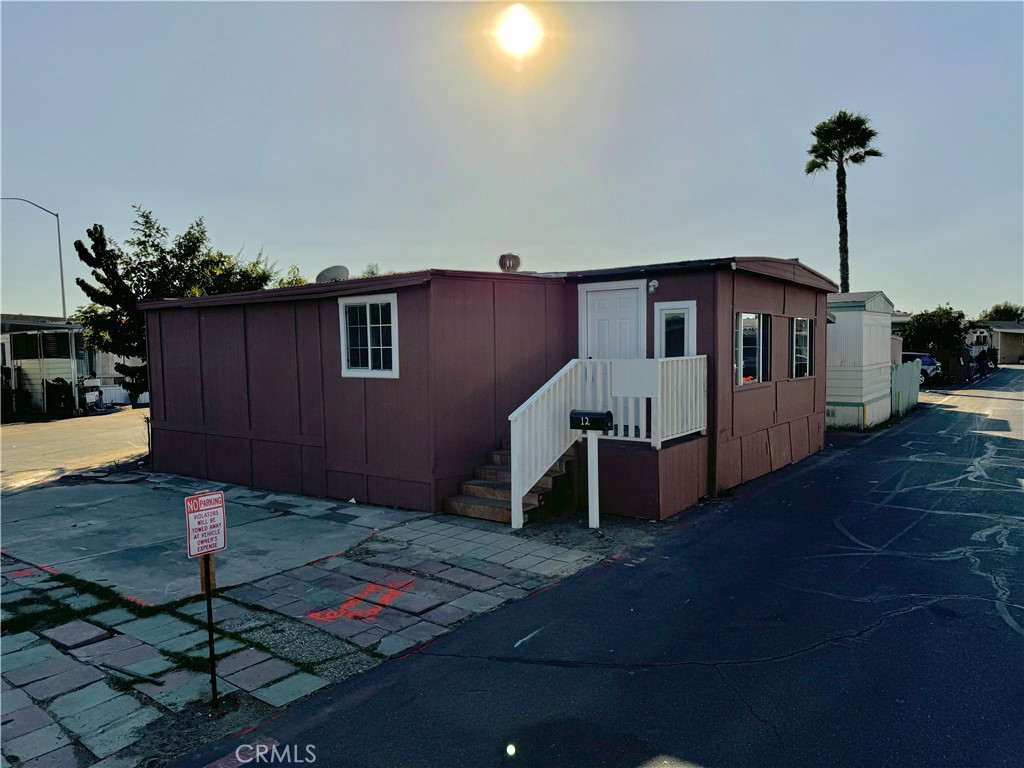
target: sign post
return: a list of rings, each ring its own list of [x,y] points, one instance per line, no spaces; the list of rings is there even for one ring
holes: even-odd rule
[[[226,549],[226,519],[223,492],[208,492],[187,497],[185,503],[188,537],[188,558],[201,557],[201,585],[206,597],[208,640],[210,667],[212,702],[214,707],[218,706],[218,700],[215,661],[212,596],[214,587],[214,552]]]

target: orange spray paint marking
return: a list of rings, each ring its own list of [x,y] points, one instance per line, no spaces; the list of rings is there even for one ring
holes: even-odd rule
[[[412,584],[413,580],[409,580],[396,587],[390,587],[381,595],[377,599],[376,603],[367,608],[360,608],[367,603],[363,600],[386,589],[382,585],[369,584],[357,595],[350,597],[342,604],[336,608],[312,612],[307,614],[308,618],[329,623],[341,618],[366,621],[376,621],[380,612],[398,597]]]
[[[43,570],[51,574],[60,574],[57,570],[51,566],[46,564],[39,564],[38,567]]]
[[[5,575],[13,578],[18,578],[27,577],[35,575],[39,575],[39,571],[34,568],[27,568],[14,571]]]
[[[135,596],[131,595],[126,595],[125,598],[127,600],[142,606],[148,606],[149,604],[145,601]]]

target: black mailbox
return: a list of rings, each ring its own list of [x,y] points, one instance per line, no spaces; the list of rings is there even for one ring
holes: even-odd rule
[[[578,430],[587,431],[591,430],[600,431],[606,434],[613,429],[614,425],[612,412],[608,411],[598,411],[572,410],[570,413],[570,428]]]

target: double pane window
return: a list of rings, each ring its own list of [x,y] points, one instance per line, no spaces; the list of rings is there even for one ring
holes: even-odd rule
[[[339,299],[342,321],[342,376],[398,378],[397,305],[395,294],[380,296],[358,297],[347,297]]]

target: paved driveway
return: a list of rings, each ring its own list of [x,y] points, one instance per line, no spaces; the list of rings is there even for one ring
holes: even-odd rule
[[[314,747],[331,765],[367,767],[384,764],[418,766],[644,766],[1020,766],[1024,742],[1024,369],[1011,366],[970,389],[922,397],[925,408],[893,428],[865,436],[827,435],[834,447],[811,459],[739,488],[737,496],[663,527],[658,542],[625,558],[611,558],[541,594],[488,616],[405,657],[299,704],[278,720],[186,757],[176,766],[203,766],[256,739]]]
[[[150,414],[148,408],[124,409],[106,414],[48,422],[5,425],[0,428],[0,473],[4,491],[10,491],[54,480],[72,471],[141,459],[148,453],[147,426],[143,420]]]

